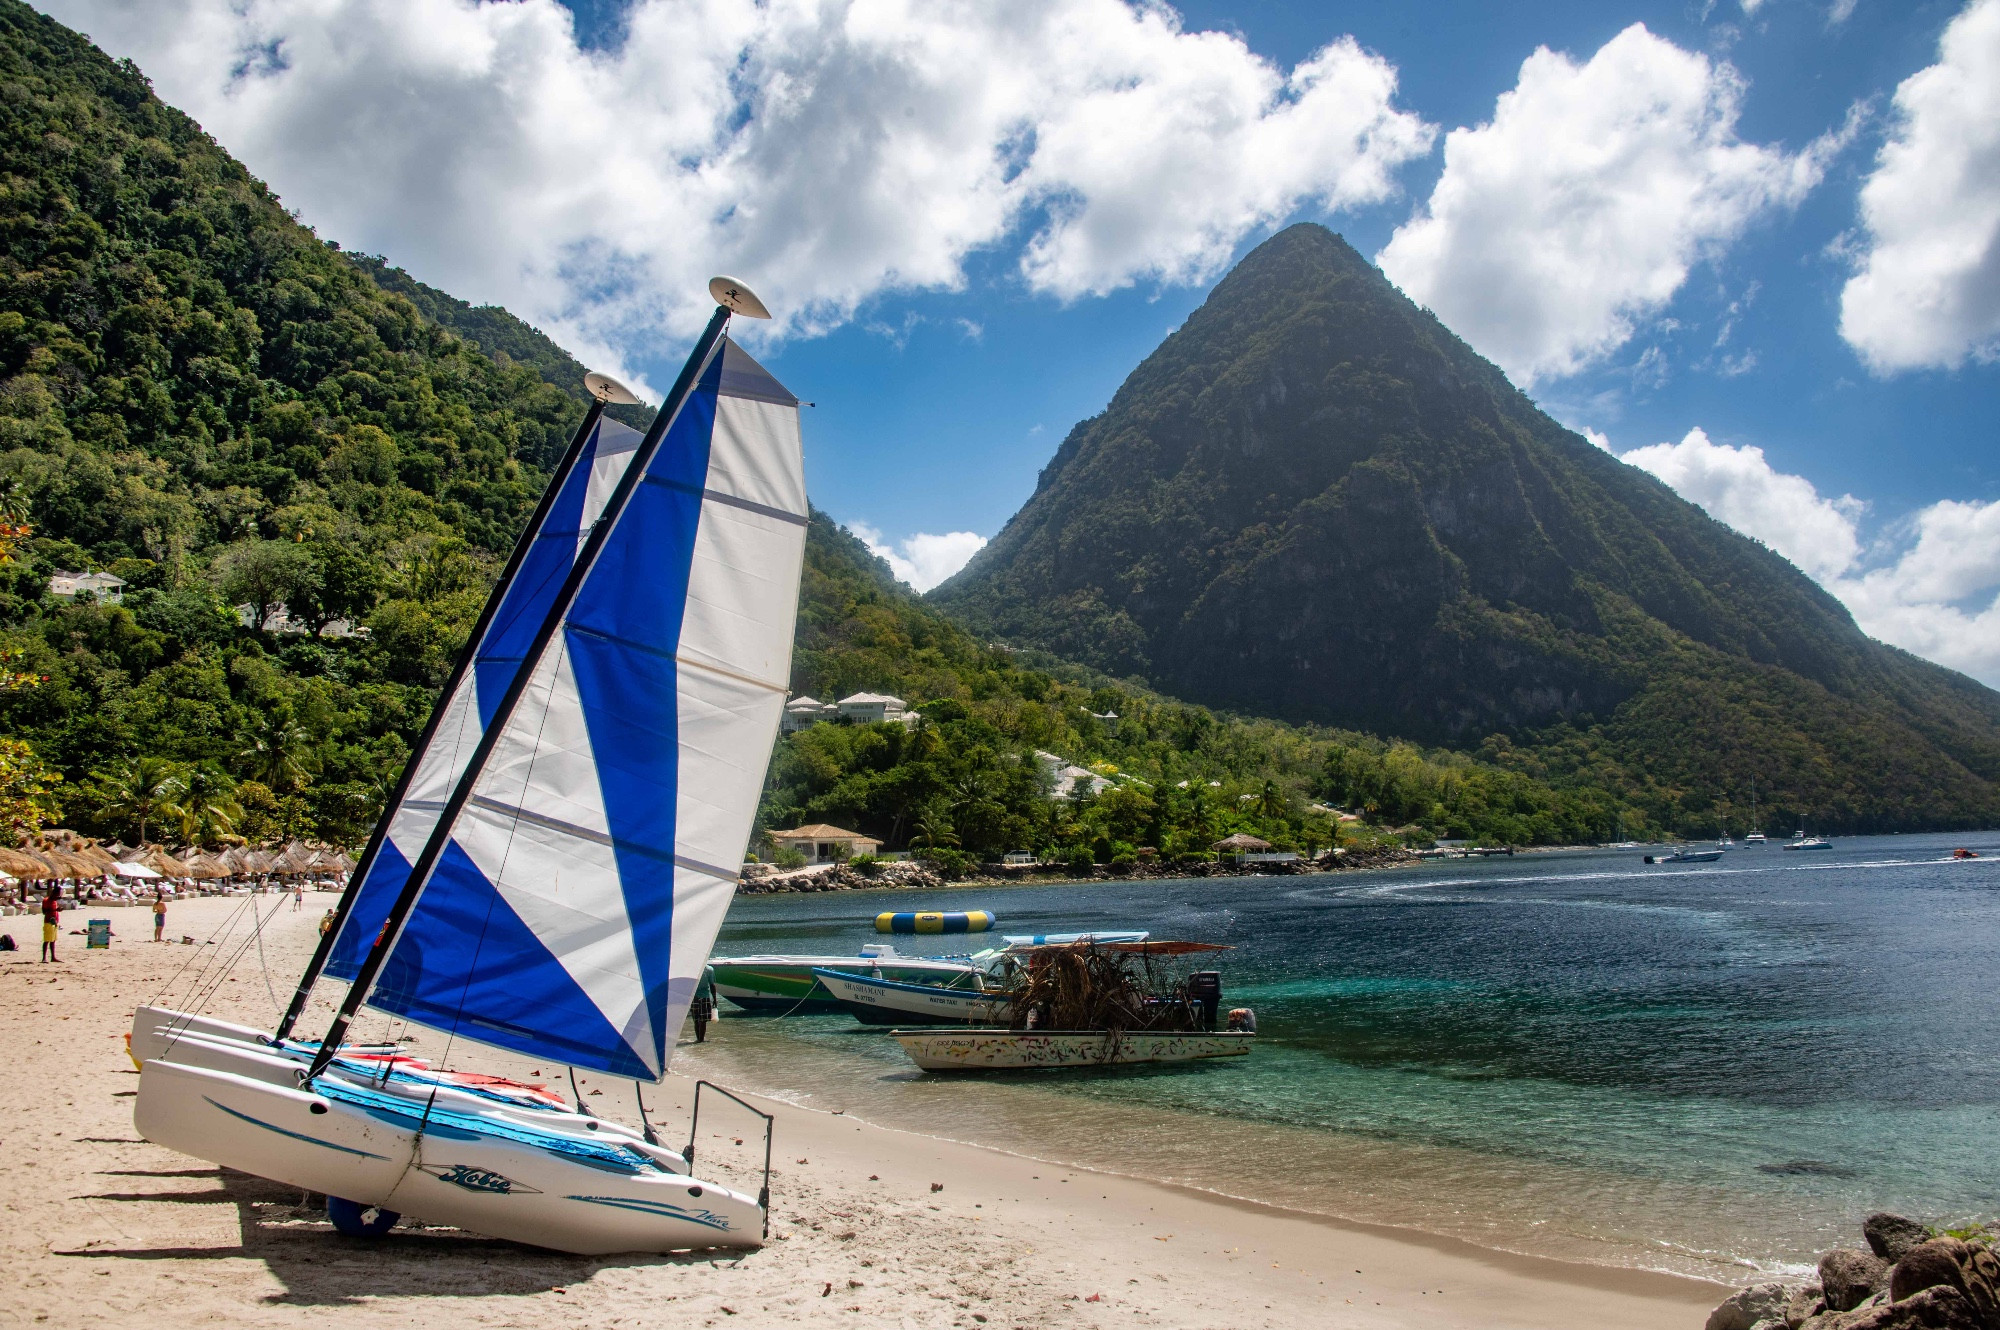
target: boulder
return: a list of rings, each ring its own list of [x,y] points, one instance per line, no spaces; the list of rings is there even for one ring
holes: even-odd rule
[[[1863,1233],[1868,1245],[1875,1255],[1892,1264],[1900,1260],[1912,1248],[1928,1240],[1931,1235],[1927,1226],[1903,1216],[1885,1212],[1879,1212],[1868,1217],[1863,1223]]]
[[[1986,1324],[1963,1293],[1948,1286],[1935,1286],[1923,1290],[1906,1299],[1873,1306],[1863,1315],[1845,1322],[1838,1330],[1987,1330]]]
[[[1931,1287],[1947,1286],[1964,1293],[1963,1259],[1968,1253],[1967,1245],[1957,1239],[1945,1237],[1925,1241],[1907,1250],[1891,1270],[1889,1285],[1892,1300],[1901,1301]]]
[[[1783,1321],[1788,1330],[1796,1330],[1801,1324],[1825,1310],[1823,1291],[1818,1282],[1808,1282],[1793,1289],[1788,1297],[1783,1314]]]
[[[1994,1330],[2000,1330],[2000,1260],[1987,1245],[1970,1243],[1951,1237],[1931,1239],[1910,1249],[1891,1270],[1889,1286],[1892,1298],[1899,1302],[1931,1288],[1950,1287],[1963,1295],[1982,1323]]]
[[[1707,1320],[1704,1330],[1748,1330],[1775,1317],[1782,1317],[1789,1291],[1783,1283],[1769,1282],[1746,1287],[1733,1294],[1716,1307]]]
[[[1873,1293],[1887,1286],[1888,1264],[1870,1252],[1853,1249],[1833,1249],[1821,1258],[1818,1268],[1826,1306],[1830,1311],[1843,1312],[1854,1309]]]

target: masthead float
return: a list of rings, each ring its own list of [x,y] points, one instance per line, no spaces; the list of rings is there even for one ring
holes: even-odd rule
[[[379,1231],[404,1212],[499,1237],[580,1253],[752,1245],[762,1240],[768,1201],[691,1177],[688,1153],[498,1078],[445,1073],[345,1043],[362,1004],[470,1041],[641,1082],[660,1080],[735,884],[785,697],[807,518],[796,398],[725,335],[730,316],[769,317],[741,281],[715,279],[715,312],[645,434],[604,417],[605,404],[634,400],[614,379],[590,377],[591,404],[445,689],[277,1033],[154,1009],[140,1011],[132,1044],[144,1067],[134,1121],[148,1139],[244,1171],[327,1194],[335,1222],[351,1231]],[[320,973],[352,981],[326,1036],[315,1045],[289,1039]]]

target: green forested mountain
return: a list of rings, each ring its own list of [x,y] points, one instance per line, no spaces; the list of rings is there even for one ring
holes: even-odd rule
[[[242,800],[254,825],[353,837],[394,772],[502,557],[580,413],[580,387],[569,365],[567,392],[544,379],[554,345],[508,318],[522,363],[482,352],[394,288],[396,277],[320,242],[190,120],[155,100],[140,72],[14,0],[0,3],[0,480],[37,535],[0,570],[0,623],[15,668],[48,677],[43,686],[0,694],[0,732],[27,740],[67,778],[64,814],[89,822],[91,773],[136,755],[219,765],[254,780]],[[363,643],[244,631],[229,606],[247,602],[287,607],[302,622],[366,618],[373,634]],[[43,590],[54,569],[106,569],[128,582],[124,608],[53,601]]]
[[[582,405],[579,366],[551,341],[499,309],[474,309],[381,263],[320,242],[190,120],[155,100],[140,73],[14,0],[0,0],[0,495],[36,532],[0,568],[0,651],[40,686],[1,689],[0,818],[16,807],[38,761],[60,776],[47,812],[87,831],[178,836],[316,834],[354,843],[367,829]],[[764,814],[767,826],[810,817],[978,855],[1023,847],[1107,856],[1127,846],[1186,852],[1239,828],[1285,843],[1326,843],[1332,823],[1308,805],[1317,796],[1358,807],[1375,821],[1527,842],[1599,838],[1644,816],[1586,788],[1562,790],[1495,765],[1365,737],[1234,719],[983,644],[899,586],[859,542],[818,514],[810,533],[794,687],[826,698],[861,689],[897,691],[926,712],[924,727],[821,725],[779,744]],[[1043,796],[1037,748],[1118,777],[1101,796],[1058,805]],[[127,582],[124,605],[56,600],[45,589],[55,569],[110,571]],[[340,618],[366,625],[366,636],[326,637],[246,627],[232,606],[280,608],[309,627]]]
[[[1104,413],[1076,426],[1041,476],[1036,492],[1000,535],[932,600],[978,630],[1147,681],[1179,696],[1247,712],[1397,734],[1476,751],[1547,777],[1615,788],[1670,821],[1699,823],[1724,800],[1741,812],[1753,779],[1774,819],[1804,816],[1829,829],[1948,827],[2000,822],[2000,693],[1863,636],[1840,604],[1785,561],[1559,425],[1330,231],[1303,224],[1257,248],[1122,386]]]

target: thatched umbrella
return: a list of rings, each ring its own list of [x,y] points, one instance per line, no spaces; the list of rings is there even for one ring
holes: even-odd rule
[[[183,861],[187,867],[187,875],[198,880],[215,880],[233,876],[233,871],[228,864],[219,858],[198,850],[186,856]]]
[[[232,876],[249,874],[255,871],[247,865],[250,852],[246,846],[235,845],[226,848],[218,858],[229,869]]]
[[[1218,853],[1269,853],[1273,847],[1269,842],[1245,833],[1237,833],[1215,843],[1211,848]]]
[[[313,853],[301,844],[295,842],[278,855],[276,871],[288,875],[307,875],[316,871]]]
[[[81,881],[102,877],[106,871],[91,861],[65,851],[46,847],[38,847],[35,852],[38,857],[47,862],[52,870],[43,875],[47,877]]]
[[[156,846],[151,846],[132,860],[168,877],[181,878],[189,876],[188,866],[181,861],[167,854],[163,848]]]
[[[4,872],[17,879],[39,879],[60,876],[49,862],[33,851],[0,846],[0,872]]]
[[[74,856],[99,865],[104,872],[109,872],[120,859],[94,843],[83,841],[72,841],[68,851]]]

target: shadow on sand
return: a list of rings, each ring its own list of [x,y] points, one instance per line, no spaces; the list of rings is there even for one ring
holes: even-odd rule
[[[261,1260],[284,1289],[263,1299],[269,1305],[339,1306],[392,1297],[527,1296],[589,1280],[600,1269],[662,1265],[679,1266],[734,1262],[746,1254],[736,1251],[602,1257],[573,1256],[474,1235],[457,1229],[402,1226],[379,1239],[350,1239],[339,1234],[326,1222],[322,1198],[228,1169],[188,1169],[151,1173],[135,1170],[109,1171],[104,1177],[216,1178],[219,1186],[198,1191],[104,1192],[91,1200],[178,1204],[234,1204],[238,1213],[238,1245],[131,1248],[94,1247],[56,1252],[58,1256],[99,1260]]]

